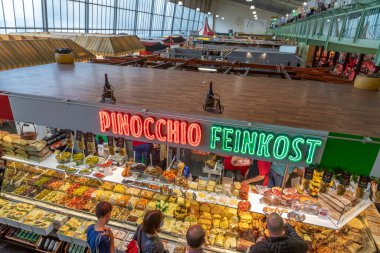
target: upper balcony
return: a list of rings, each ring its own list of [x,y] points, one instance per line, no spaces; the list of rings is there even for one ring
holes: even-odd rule
[[[268,33],[279,37],[290,39],[294,39],[299,42],[304,42],[310,45],[323,46],[327,50],[332,51],[371,54],[376,54],[375,64],[380,65],[380,0],[362,0],[358,3],[326,11],[306,17],[300,20],[294,21],[269,30]]]

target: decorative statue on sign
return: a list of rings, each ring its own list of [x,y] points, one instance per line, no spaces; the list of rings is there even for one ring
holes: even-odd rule
[[[114,104],[116,103],[116,99],[114,95],[114,91],[113,87],[109,83],[107,74],[105,74],[105,84],[104,84],[102,96],[101,103],[109,103]]]
[[[223,113],[224,109],[224,107],[220,102],[220,96],[216,93],[213,92],[212,85],[212,80],[209,85],[209,90],[206,98],[205,103],[203,106],[203,109],[208,112],[213,112],[219,114]]]

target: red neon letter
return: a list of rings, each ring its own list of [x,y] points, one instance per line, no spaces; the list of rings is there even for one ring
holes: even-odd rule
[[[180,125],[179,121],[175,120],[167,120],[167,141],[169,142],[173,142],[177,144],[179,143],[180,136],[179,129],[179,125]]]
[[[181,144],[185,145],[187,142],[187,130],[186,132],[187,127],[187,123],[188,122],[185,121],[181,122],[180,127],[180,138]]]
[[[143,122],[142,117],[138,115],[135,115],[131,117],[130,122],[130,127],[131,133],[133,137],[137,138],[141,137],[143,130],[143,126],[142,128]]]
[[[112,111],[111,116],[112,130],[113,134],[117,134],[118,124],[117,126],[116,114],[117,113],[113,112]]]
[[[167,137],[163,136],[162,131],[162,125],[166,125],[166,120],[164,119],[160,119],[156,121],[155,129],[156,137],[158,141],[165,142]]]
[[[147,117],[144,121],[144,133],[145,137],[149,140],[154,140],[155,137],[154,134],[151,134],[151,124],[155,121],[153,117]]]
[[[130,116],[129,114],[117,113],[118,130],[118,134],[123,135],[129,136],[130,135],[129,126],[129,120]]]
[[[111,124],[110,120],[110,116],[109,112],[105,111],[101,111],[99,112],[100,124],[101,132],[105,132],[109,129]]]
[[[200,124],[196,123],[191,123],[188,128],[188,141],[191,146],[195,146],[194,147],[199,145],[201,140],[202,134],[201,128]]]

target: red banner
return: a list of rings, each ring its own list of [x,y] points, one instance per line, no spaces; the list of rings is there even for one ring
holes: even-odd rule
[[[8,96],[4,95],[0,95],[0,120],[3,119],[10,120],[14,120],[14,118],[12,112],[11,107]]]

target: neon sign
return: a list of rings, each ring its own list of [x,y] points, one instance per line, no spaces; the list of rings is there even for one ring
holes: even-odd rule
[[[130,136],[137,138],[145,137],[149,141],[157,140],[161,142],[165,142],[185,145],[187,144],[191,146],[196,147],[200,145],[202,137],[202,129],[200,123],[189,123],[185,121],[166,119],[163,118],[157,119],[151,116],[144,118],[140,115],[133,115],[126,113],[103,111],[99,111],[100,129],[103,133],[110,131],[114,134]]]
[[[286,159],[292,162],[300,162],[303,158],[307,164],[313,163],[314,157],[318,148],[322,146],[322,140],[315,138],[309,138],[298,136],[294,137],[290,137],[284,134],[274,135],[276,134],[261,131],[236,129],[231,127],[213,125],[211,128],[210,135],[210,149],[214,150],[220,148],[225,152],[262,157],[268,159],[273,158],[280,161]]]

